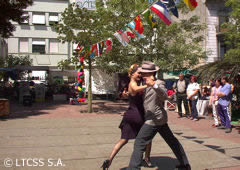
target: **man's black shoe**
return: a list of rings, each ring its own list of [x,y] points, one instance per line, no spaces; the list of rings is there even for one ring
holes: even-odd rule
[[[225,129],[225,127],[221,125],[222,126],[217,127],[217,129]]]
[[[226,128],[225,133],[231,133],[232,131],[232,129],[230,128]]]
[[[179,165],[175,167],[179,170],[191,170],[191,166],[188,164],[184,165]]]

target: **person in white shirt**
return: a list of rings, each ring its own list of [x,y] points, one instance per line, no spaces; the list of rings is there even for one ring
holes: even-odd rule
[[[193,75],[194,76],[191,76],[190,80],[190,84],[188,85],[187,92],[187,100],[188,98],[190,103],[191,109],[191,118],[189,119],[196,121],[198,120],[198,114],[196,106],[197,105],[198,97],[200,95],[198,95],[200,88],[199,84],[197,82],[197,77]]]

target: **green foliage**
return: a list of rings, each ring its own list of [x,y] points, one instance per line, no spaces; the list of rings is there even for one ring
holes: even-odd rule
[[[5,59],[1,57],[0,66],[0,67],[13,68],[16,66],[20,65],[23,66],[31,66],[32,64],[32,58],[31,60],[29,56],[18,56],[10,55],[5,58]]]
[[[141,39],[137,38],[131,39],[130,45],[124,48],[112,34],[133,20],[139,14],[148,8],[149,4],[146,0],[137,1],[133,0],[108,0],[105,5],[108,8],[104,8],[104,4],[102,0],[97,0],[97,11],[90,11],[86,9],[80,9],[75,7],[75,4],[69,5],[62,15],[62,22],[56,26],[56,29],[59,34],[59,40],[71,42],[78,42],[85,47],[109,38],[113,38],[113,47],[109,54],[94,58],[93,61],[98,67],[102,68],[109,73],[126,71],[132,63],[136,63],[141,64],[143,60],[149,60],[153,61],[160,66],[162,70],[175,70],[188,68],[198,63],[200,58],[205,58],[205,53],[202,48],[202,44],[203,37],[201,33],[205,28],[205,25],[199,24],[199,18],[195,16],[192,17],[187,20],[182,20],[174,21],[170,26],[166,26],[157,16],[154,16],[158,23],[157,28],[153,30],[144,19],[144,17],[141,17],[144,25],[144,32],[145,38]],[[185,8],[186,7],[180,8],[184,5],[181,1],[179,9],[183,9],[184,14],[190,11]]]
[[[69,59],[65,59],[67,60],[60,60],[62,61],[58,62],[58,65],[57,65],[59,69],[63,70],[61,71],[68,69],[70,69],[71,60]]]
[[[232,63],[236,63],[240,64],[240,23],[240,1],[238,0],[227,0],[225,5],[228,7],[231,7],[232,11],[230,14],[229,18],[229,22],[224,23],[222,26],[226,30],[227,30],[224,34],[224,38],[225,42],[229,49],[226,54],[225,57],[226,60]]]
[[[29,56],[18,56],[10,55],[5,58],[1,57],[0,58],[0,67],[10,68],[14,68],[16,66],[31,66],[32,64],[32,58],[31,60]],[[7,72],[1,71],[0,74],[0,80],[5,77],[6,79],[7,77],[9,75],[5,73]],[[20,77],[21,76],[21,72],[18,72],[17,77]]]
[[[24,13],[23,9],[27,8],[27,6],[32,5],[33,1],[31,0],[1,0],[0,3],[0,35],[5,38],[7,38],[12,35],[12,33],[15,29],[15,27],[12,22],[13,21],[20,23],[24,21],[27,18],[21,15],[25,14]]]
[[[229,77],[233,80],[237,77],[240,72],[240,30],[240,5],[239,0],[227,0],[225,4],[227,8],[228,7],[229,7],[233,10],[232,11],[229,15],[229,21],[224,23],[221,27],[224,28],[225,31],[223,35],[225,41],[223,42],[227,45],[228,49],[225,55],[223,60],[220,60],[216,62],[208,64],[199,68],[198,69],[198,75],[204,80],[214,79],[219,78],[227,73],[230,73]]]

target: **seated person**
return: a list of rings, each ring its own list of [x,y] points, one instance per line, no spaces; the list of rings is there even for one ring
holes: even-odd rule
[[[167,90],[168,98],[173,101],[176,101],[176,93],[172,87],[171,89]]]
[[[209,91],[207,87],[205,86],[203,86],[203,89],[202,87],[198,102],[197,103],[197,109],[199,116],[207,115],[208,114],[208,110],[209,96]]]
[[[165,108],[167,109],[174,110],[176,109],[176,102],[175,104],[176,100],[176,93],[172,87],[171,89],[167,90],[168,97],[168,101],[170,102],[169,104],[166,100],[165,104]]]

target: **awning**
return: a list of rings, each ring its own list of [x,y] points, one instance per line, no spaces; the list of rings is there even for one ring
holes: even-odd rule
[[[55,16],[51,15],[50,17],[49,15],[49,21],[52,22],[58,22],[58,16]]]
[[[190,75],[198,73],[196,71],[185,69],[187,70],[183,70],[171,71],[167,72],[167,74],[177,76],[181,73],[185,75]]]
[[[15,71],[15,68],[0,68],[0,71]]]
[[[36,40],[32,41],[32,44],[35,45],[45,45],[45,40]]]
[[[48,71],[49,69],[49,67],[47,66],[25,66],[17,65],[19,66],[15,66],[14,69],[25,71],[27,70],[30,71],[34,70],[37,71]]]

